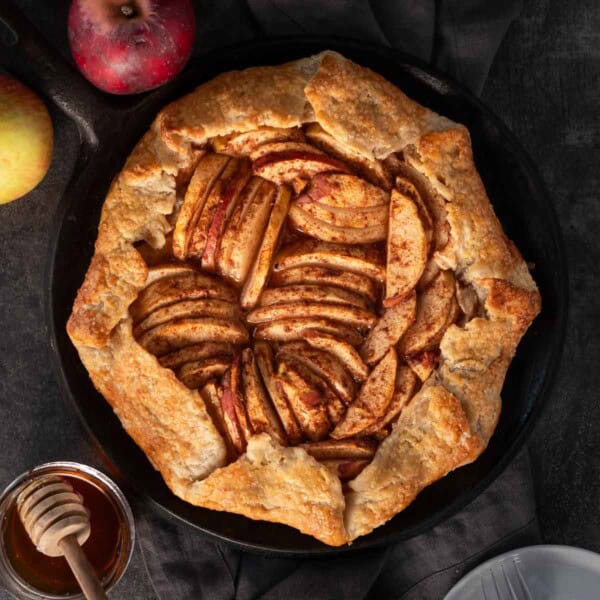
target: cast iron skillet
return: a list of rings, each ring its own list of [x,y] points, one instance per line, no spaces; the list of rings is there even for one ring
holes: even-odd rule
[[[47,46],[30,24],[3,3],[0,15],[14,32],[5,35],[13,44],[11,51],[24,53],[30,61],[23,77],[71,116],[81,132],[81,153],[72,179],[58,209],[49,257],[46,297],[51,344],[64,389],[90,433],[118,471],[137,489],[170,513],[208,535],[249,550],[290,555],[324,555],[362,549],[397,542],[426,531],[466,506],[502,472],[523,444],[551,386],[561,353],[567,306],[567,274],[560,232],[554,210],[530,159],[504,125],[466,89],[413,58],[395,52],[351,42],[316,39],[275,40],[224,49],[193,61],[176,81],[152,93],[131,98],[112,97],[96,91]],[[423,491],[408,509],[349,547],[334,550],[285,526],[250,520],[240,516],[193,507],[174,496],[120,424],[111,409],[94,388],[65,332],[65,323],[91,257],[101,205],[113,176],[120,170],[126,157],[161,107],[219,73],[252,65],[275,64],[316,53],[328,47],[382,74],[422,104],[469,127],[477,165],[495,209],[509,237],[514,240],[526,259],[535,264],[534,275],[543,297],[543,311],[521,343],[503,389],[503,410],[499,425],[486,451],[475,463],[459,469]]]

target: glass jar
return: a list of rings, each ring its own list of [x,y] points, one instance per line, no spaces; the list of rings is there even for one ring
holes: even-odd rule
[[[22,489],[39,476],[57,475],[66,479],[83,498],[83,503],[90,510],[91,535],[82,548],[99,577],[106,591],[114,587],[126,570],[132,555],[135,536],[134,520],[129,504],[121,491],[114,482],[101,472],[89,466],[73,462],[52,462],[38,466],[16,478],[3,492],[0,499],[0,579],[6,588],[18,598],[35,600],[68,598],[75,599],[84,597],[63,557],[51,558],[39,553],[31,542],[21,523],[16,507],[16,500]]]

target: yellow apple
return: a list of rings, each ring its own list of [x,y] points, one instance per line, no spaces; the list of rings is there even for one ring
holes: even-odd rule
[[[44,104],[36,94],[16,80],[0,73],[0,204],[10,202],[26,194],[39,184],[48,170],[51,161],[53,146],[53,132],[52,121]]]

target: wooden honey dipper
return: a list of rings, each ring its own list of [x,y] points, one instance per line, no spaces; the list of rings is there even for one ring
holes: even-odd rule
[[[26,531],[39,552],[51,557],[64,556],[68,563],[87,600],[101,600],[107,598],[101,583],[81,547],[89,537],[91,529],[88,511],[82,502],[82,496],[74,491],[73,487],[63,479],[57,476],[43,476],[29,483],[20,493],[17,499],[17,510]]]

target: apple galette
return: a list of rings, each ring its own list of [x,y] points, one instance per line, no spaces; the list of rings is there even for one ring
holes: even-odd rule
[[[381,525],[408,506],[423,488],[482,453],[498,421],[504,376],[520,339],[540,308],[540,297],[523,258],[501,229],[476,170],[467,129],[421,106],[380,76],[330,51],[296,62],[223,74],[163,109],[111,185],[102,213],[95,252],[68,324],[69,333],[97,389],[110,402],[123,425],[177,496],[195,505],[286,524],[333,546],[348,543]]]

